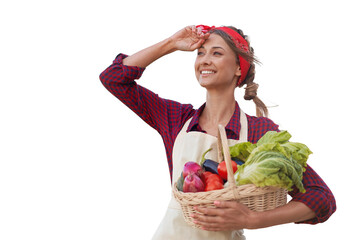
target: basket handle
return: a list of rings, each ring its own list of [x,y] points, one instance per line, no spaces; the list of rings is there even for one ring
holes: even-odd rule
[[[219,162],[220,162],[224,159],[224,160],[226,164],[227,172],[227,178],[229,183],[229,187],[233,189],[235,199],[239,199],[238,193],[236,191],[236,186],[232,166],[230,153],[228,143],[226,132],[224,126],[220,125],[218,125],[218,148]]]

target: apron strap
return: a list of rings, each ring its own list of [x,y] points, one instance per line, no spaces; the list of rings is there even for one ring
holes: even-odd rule
[[[240,109],[240,121],[241,127],[239,135],[239,141],[243,142],[247,142],[248,140],[248,123],[247,118],[245,113]]]

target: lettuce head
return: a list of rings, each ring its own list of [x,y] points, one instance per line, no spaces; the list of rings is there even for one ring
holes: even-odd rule
[[[235,180],[237,185],[250,184],[254,184],[259,187],[270,186],[275,186],[284,188],[290,191],[293,190],[293,186],[296,186],[300,192],[305,192],[302,182],[303,173],[306,167],[306,162],[311,152],[305,144],[289,142],[291,135],[286,131],[277,132],[273,131],[268,131],[256,144],[246,143],[240,143],[230,147],[230,152],[232,157],[234,156],[245,159],[245,164],[238,166],[238,170],[235,174]]]

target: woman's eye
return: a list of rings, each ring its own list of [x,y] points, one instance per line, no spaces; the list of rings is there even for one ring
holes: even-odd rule
[[[203,52],[198,52],[197,55],[203,55]]]
[[[214,55],[223,55],[219,52],[214,52]]]

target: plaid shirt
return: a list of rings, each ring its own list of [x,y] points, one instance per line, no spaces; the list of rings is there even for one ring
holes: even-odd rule
[[[186,132],[193,131],[199,131],[204,132],[199,124],[199,117],[206,104],[204,104],[196,111],[191,104],[183,104],[170,100],[161,98],[156,94],[149,90],[137,84],[134,80],[140,78],[145,68],[123,65],[122,60],[128,55],[119,54],[110,66],[100,74],[100,78],[104,86],[115,96],[152,127],[157,130],[162,137],[165,146],[170,174],[172,178],[172,155],[173,147],[176,137],[187,120],[193,117]],[[307,193],[300,193],[296,188],[288,194],[292,196],[292,201],[298,201],[304,203],[316,213],[316,217],[312,219],[302,222],[313,224],[326,221],[336,209],[336,205],[334,197],[332,193],[325,183],[315,171],[309,165],[303,175],[303,183]],[[247,115],[248,124],[248,142],[256,143],[267,131],[279,131],[278,126],[269,119],[264,117],[255,117]],[[236,102],[236,109],[231,119],[225,128],[228,138],[238,140],[241,126],[240,123],[240,108]]]

